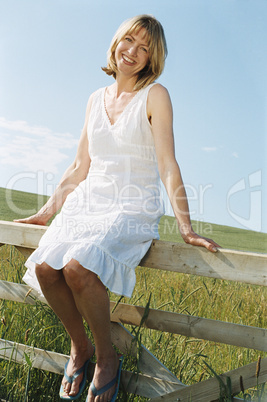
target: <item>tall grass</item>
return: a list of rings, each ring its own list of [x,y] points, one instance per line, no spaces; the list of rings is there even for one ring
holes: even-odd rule
[[[160,309],[260,327],[266,327],[266,307],[264,301],[265,296],[262,287],[241,284],[168,272],[162,272],[150,269],[137,268],[137,286],[131,299],[121,300],[128,303],[146,306],[148,302],[151,308]],[[205,341],[143,328],[139,328],[138,336],[142,343],[185,384],[190,384],[210,378],[213,374],[209,367],[219,374],[247,364],[257,360],[259,355],[267,355],[253,350]],[[0,336],[2,338],[61,353],[68,354],[70,347],[69,340],[61,323],[48,306],[39,302],[33,306],[16,303],[2,300],[0,306],[0,315],[1,319]],[[58,391],[61,379],[58,375],[31,368],[30,361],[26,359],[25,366],[4,360],[0,361],[0,398],[12,401],[58,401]],[[24,270],[24,258],[13,247],[3,246],[1,250],[1,279],[20,283]],[[120,393],[120,401],[143,401],[146,399],[127,395]],[[257,390],[245,390],[252,396],[253,400],[257,400],[257,393],[261,388]],[[133,369],[132,361],[127,359],[123,367]],[[131,326],[127,327],[136,336],[137,329]],[[111,294],[111,299],[117,301],[117,297]]]

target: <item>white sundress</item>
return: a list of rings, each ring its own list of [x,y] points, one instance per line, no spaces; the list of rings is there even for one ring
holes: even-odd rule
[[[38,246],[25,263],[27,270],[23,278],[26,283],[42,294],[35,272],[35,264],[45,262],[56,270],[62,269],[71,259],[75,259],[84,267],[97,274],[104,285],[112,292],[129,297],[131,296],[135,285],[135,269],[148,250],[153,239],[159,239],[158,222],[164,211],[157,161],[151,127],[147,117],[146,109],[148,93],[153,83],[137,93],[113,125],[109,121],[104,102],[105,87],[100,89],[94,93],[87,131],[91,164],[87,178],[78,185],[75,190],[68,195],[59,214],[55,218],[41,239]]]

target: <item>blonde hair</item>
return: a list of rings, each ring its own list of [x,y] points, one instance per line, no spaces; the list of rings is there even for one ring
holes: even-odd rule
[[[111,75],[116,79],[117,69],[115,58],[115,53],[118,43],[127,35],[138,31],[142,28],[146,29],[149,51],[149,61],[146,67],[139,72],[137,80],[134,89],[139,90],[144,87],[145,87],[157,79],[163,71],[167,54],[167,46],[163,28],[159,21],[150,15],[139,15],[123,22],[121,26],[119,27],[112,40],[107,53],[107,67],[102,67],[102,69],[106,74]]]

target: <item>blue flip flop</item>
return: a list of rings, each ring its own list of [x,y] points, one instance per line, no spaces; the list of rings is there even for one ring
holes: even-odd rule
[[[94,396],[98,396],[104,393],[108,390],[115,384],[117,384],[116,386],[115,393],[114,393],[110,402],[115,402],[118,394],[120,382],[121,373],[123,361],[123,357],[122,354],[119,358],[119,365],[116,377],[111,381],[103,387],[100,389],[98,391],[92,381],[90,385],[90,388]],[[88,397],[87,395],[86,402],[88,402]]]
[[[59,395],[61,399],[66,400],[75,400],[80,397],[82,393],[84,390],[87,378],[87,372],[88,366],[91,360],[92,359],[88,359],[82,367],[75,372],[72,376],[68,376],[66,370],[67,372],[67,368],[69,361],[69,359],[65,365],[64,371],[64,375],[67,380],[68,383],[72,384],[72,383],[79,375],[83,373],[83,378],[79,386],[79,391],[76,395],[72,396],[63,396],[65,392],[63,387],[61,383],[61,385]]]

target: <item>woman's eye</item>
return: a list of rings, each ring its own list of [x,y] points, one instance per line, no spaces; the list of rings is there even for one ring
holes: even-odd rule
[[[146,53],[147,53],[147,49],[145,48],[141,48],[143,52],[144,51]]]
[[[126,37],[125,40],[131,42],[132,41],[130,37]]]

